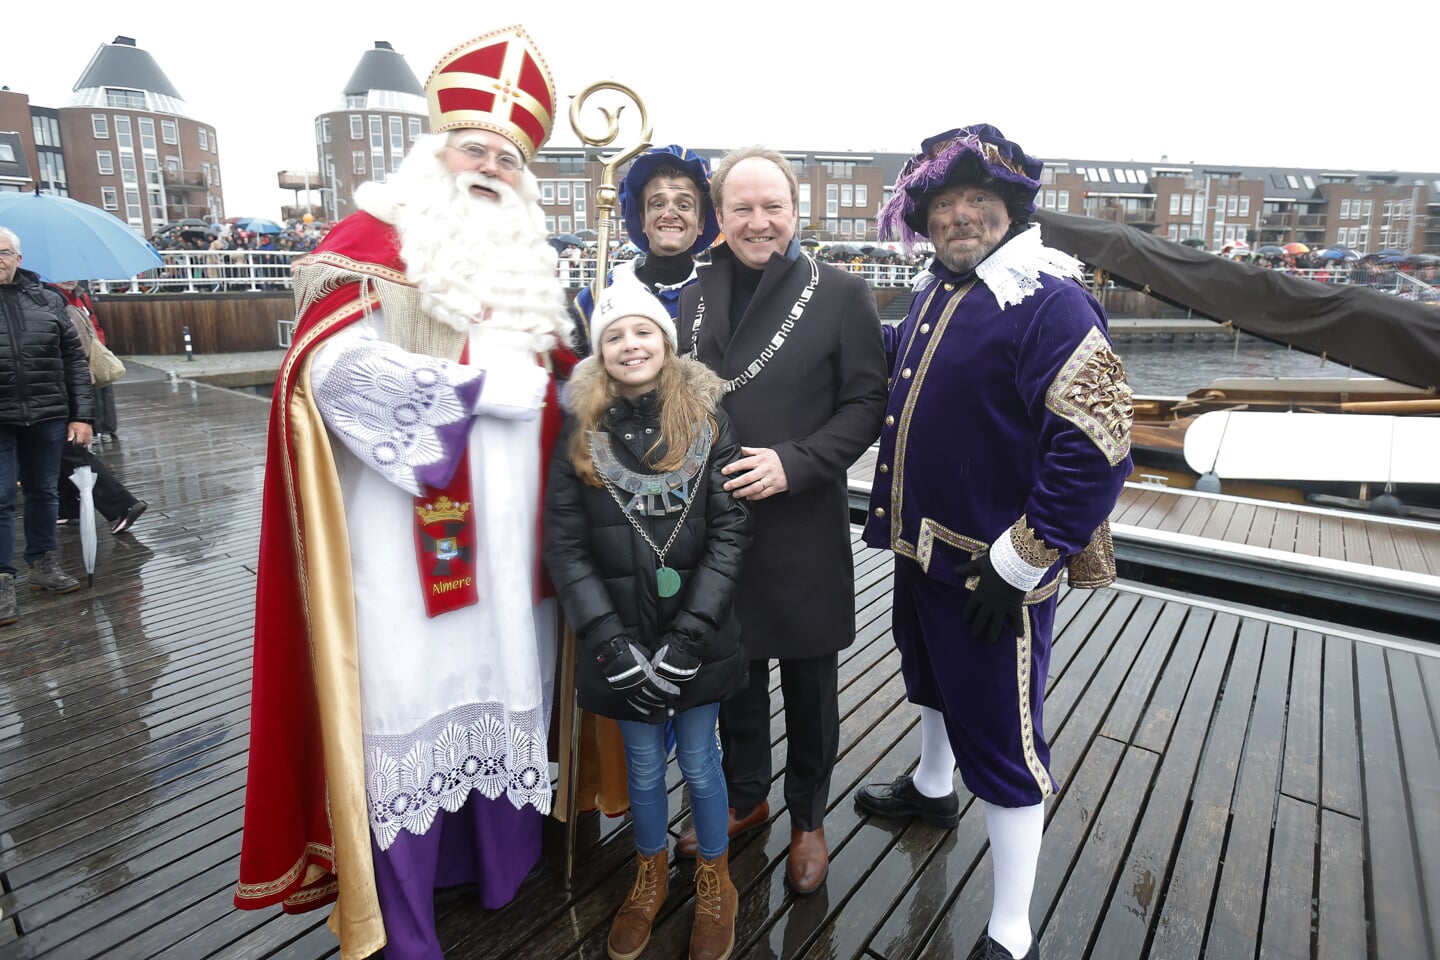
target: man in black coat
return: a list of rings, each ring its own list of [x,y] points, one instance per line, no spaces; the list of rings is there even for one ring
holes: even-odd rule
[[[837,653],[853,642],[855,629],[846,470],[878,435],[886,401],[886,363],[875,299],[863,280],[802,254],[798,241],[798,184],[789,162],[773,150],[750,148],[726,155],[714,174],[710,189],[727,243],[714,249],[711,263],[682,294],[678,320],[680,348],[708,365],[727,381],[723,407],[736,427],[743,456],[725,468],[728,489],[751,504],[754,535],[736,594],[744,649],[750,660],[748,685],[721,707],[720,730],[731,810],[731,835],[767,823],[771,771],[768,660],[779,660],[788,744],[784,791],[792,826],[787,879],[795,892],[811,893],[823,882],[829,866],[823,823],[839,740]],[[676,854],[693,857],[693,833],[677,843]]]
[[[63,593],[78,589],[79,583],[60,568],[57,556],[56,524],[58,508],[58,485],[62,445],[67,442],[90,443],[93,403],[88,363],[60,296],[44,287],[35,273],[21,269],[21,245],[17,234],[0,226],[0,625],[18,619],[14,587],[14,518],[17,478],[24,488],[26,556],[31,589]]]

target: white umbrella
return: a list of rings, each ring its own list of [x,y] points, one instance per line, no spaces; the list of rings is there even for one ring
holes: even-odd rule
[[[83,560],[88,577],[88,585],[93,587],[95,565],[97,546],[97,539],[93,490],[96,480],[93,470],[88,464],[75,468],[70,477],[71,482],[75,485],[79,493],[79,518],[78,523],[81,540]]]

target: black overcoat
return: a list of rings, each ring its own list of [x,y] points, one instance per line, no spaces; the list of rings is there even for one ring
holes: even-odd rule
[[[576,475],[568,451],[576,420],[570,416],[552,454],[544,515],[544,559],[563,609],[577,636],[577,698],[583,708],[610,718],[655,722],[667,719],[663,711],[647,716],[634,711],[606,682],[596,656],[608,639],[622,635],[651,653],[668,641],[701,661],[700,673],[682,686],[680,698],[671,705],[676,712],[727,698],[744,684],[746,662],[740,646],[741,630],[732,599],[749,535],[749,510],[725,490],[719,468],[739,455],[735,433],[723,410],[715,409],[716,429],[711,451],[685,522],[666,554],[666,564],[679,573],[682,587],[674,597],[660,598],[656,589],[657,556],[628,520],[607,489],[586,484]],[[653,391],[635,401],[615,398],[602,425],[609,433],[617,460],[638,473],[653,473],[640,461],[659,432],[658,408]],[[653,542],[663,547],[676,528],[679,511],[666,516],[636,516]],[[597,365],[591,361],[576,377],[595,375]],[[713,384],[713,376],[698,365],[690,365]]]
[[[745,650],[752,659],[817,657],[837,652],[854,642],[854,582],[846,471],[879,435],[887,397],[887,368],[875,298],[862,278],[819,262],[819,282],[789,336],[757,375],[721,400],[743,446],[773,448],[781,460],[790,489],[786,493],[751,502],[754,538],[742,571],[737,599]],[[810,257],[772,257],[745,315],[732,331],[729,314],[735,256],[723,245],[713,250],[711,265],[699,267],[697,281],[683,290],[677,324],[681,353],[688,353],[699,298],[704,297],[705,311],[699,335],[698,358],[726,380],[741,375],[772,341],[811,279]]]

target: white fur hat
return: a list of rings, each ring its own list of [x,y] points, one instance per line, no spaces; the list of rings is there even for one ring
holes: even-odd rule
[[[647,318],[655,322],[669,342],[673,352],[678,352],[678,342],[675,324],[663,303],[631,274],[616,270],[612,284],[605,289],[592,313],[590,327],[592,355],[599,356],[601,340],[605,329],[613,322],[624,317],[638,316]]]

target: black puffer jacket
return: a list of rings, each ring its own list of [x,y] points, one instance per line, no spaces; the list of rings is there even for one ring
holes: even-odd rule
[[[666,642],[701,660],[700,673],[683,685],[674,712],[727,698],[742,686],[746,664],[740,645],[740,626],[734,612],[733,592],[749,537],[749,510],[724,490],[720,468],[739,457],[738,443],[728,419],[718,407],[719,381],[706,367],[683,359],[689,384],[712,398],[718,428],[686,522],[666,554],[666,565],[679,572],[682,587],[673,597],[660,598],[656,585],[657,557],[605,488],[586,485],[574,472],[568,452],[575,419],[569,418],[552,457],[545,507],[544,558],[563,608],[577,635],[577,693],[581,706],[600,715],[618,719],[661,721],[665,715],[644,716],[630,709],[605,681],[597,656],[608,639],[622,635],[652,654]],[[632,400],[616,398],[604,423],[617,459],[630,470],[651,474],[641,459],[660,432],[658,403],[654,392]],[[664,547],[681,515],[678,511],[662,516],[633,514],[657,546]],[[606,374],[593,360],[577,370],[577,380]]]
[[[21,269],[16,272],[14,284],[0,285],[0,424],[13,427],[34,425],[46,421],[93,422],[93,398],[88,364],[77,335],[66,313],[63,298],[42,286],[36,273]]]

